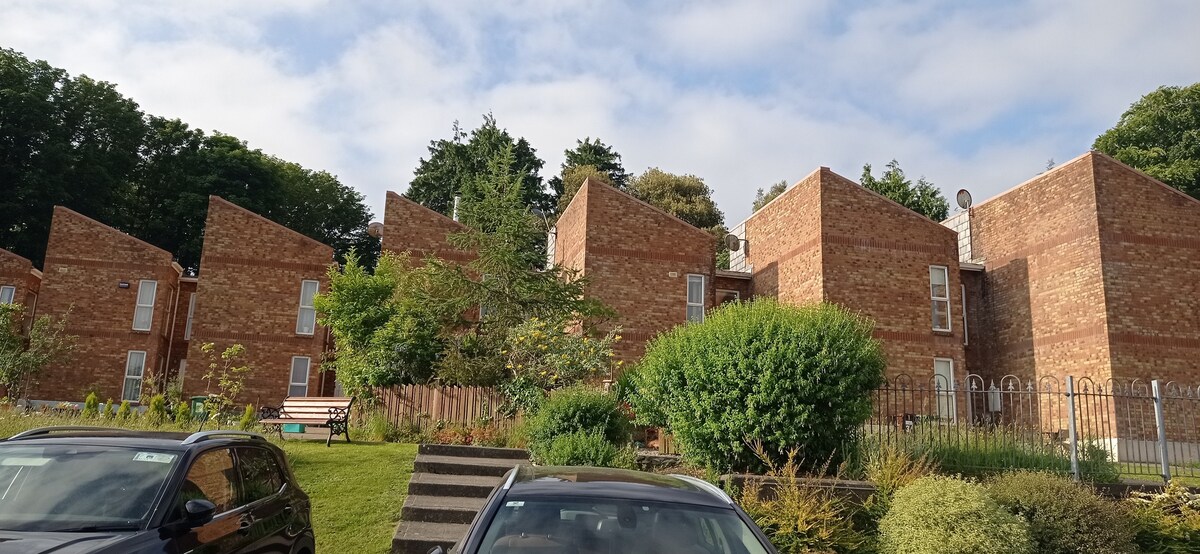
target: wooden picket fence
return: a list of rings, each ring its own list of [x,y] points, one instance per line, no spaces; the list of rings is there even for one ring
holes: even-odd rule
[[[469,427],[489,425],[504,429],[513,427],[519,419],[506,417],[501,411],[505,398],[493,389],[481,387],[407,385],[377,389],[376,393],[382,412],[392,424],[404,428],[426,430],[438,427]]]

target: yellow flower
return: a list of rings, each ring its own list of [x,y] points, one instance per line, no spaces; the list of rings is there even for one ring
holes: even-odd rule
[[[513,364],[510,363],[506,365],[506,368],[511,369],[514,367]]]

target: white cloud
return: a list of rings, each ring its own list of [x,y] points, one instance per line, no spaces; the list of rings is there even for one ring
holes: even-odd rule
[[[965,185],[981,200],[1041,171],[1048,157],[1064,161],[1083,151],[1137,97],[1162,84],[1188,84],[1200,73],[1200,35],[1190,29],[1200,17],[1200,5],[1184,0],[1130,4],[1040,0],[990,5],[928,0],[847,6],[828,2],[682,2],[648,6],[595,1],[526,0],[512,4],[431,1],[384,7],[373,3],[281,0],[253,2],[55,2],[10,0],[0,21],[0,43],[69,70],[114,82],[152,114],[179,118],[206,130],[220,129],[276,155],[337,174],[364,193],[379,217],[386,189],[403,191],[430,139],[447,137],[454,119],[471,129],[488,110],[515,135],[528,137],[546,161],[545,178],[555,174],[565,149],[584,136],[600,137],[622,152],[627,169],[636,172],[651,166],[705,177],[731,224],[747,216],[754,190],[782,179],[796,180],[822,164],[854,180],[865,162],[880,165],[895,157],[912,176],[924,175],[950,193]]]

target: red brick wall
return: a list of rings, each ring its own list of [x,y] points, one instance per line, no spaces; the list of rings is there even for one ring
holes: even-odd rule
[[[203,393],[206,385],[201,379],[208,361],[200,350],[203,343],[213,342],[219,352],[235,342],[244,345],[247,352],[246,360],[254,369],[239,400],[259,405],[278,403],[287,395],[292,356],[308,356],[311,360],[308,383],[310,396],[321,395],[319,365],[325,346],[325,330],[318,325],[313,336],[296,335],[296,328],[302,280],[317,280],[321,291],[327,290],[326,272],[333,259],[333,249],[217,197],[210,197],[193,320],[193,338],[189,346],[185,390],[190,394]]]
[[[718,303],[722,296],[719,291],[736,291],[738,294],[738,299],[743,301],[750,300],[752,296],[752,282],[748,274],[744,277],[738,276],[732,276],[727,273],[725,275],[719,270],[714,279],[714,287]]]
[[[169,253],[65,208],[55,207],[37,309],[38,314],[61,317],[69,312],[68,331],[79,338],[72,360],[48,368],[31,394],[31,398],[80,401],[84,390],[92,386],[98,387],[102,400],[121,397],[127,355],[130,350],[146,351],[146,376],[143,382],[143,390],[151,389],[151,377],[162,365],[160,358],[165,357],[171,312],[178,284],[179,272]],[[132,324],[140,280],[158,280],[151,330],[147,332],[132,331]],[[128,283],[128,288],[120,288],[119,283]]]
[[[987,328],[992,348],[986,366],[972,370],[992,376],[1011,374],[1025,380],[1049,376],[1061,380],[1068,375],[1104,379],[1110,376],[1109,351],[1106,336],[1105,292],[1101,272],[1101,260],[1092,156],[1082,156],[971,209],[973,254],[985,264],[983,300],[991,320]]]
[[[555,240],[554,263],[580,271],[584,269],[586,251],[588,204],[586,195],[574,197],[555,223]]]
[[[388,191],[385,206],[384,232],[382,240],[382,248],[387,251],[398,252],[409,252],[413,257],[422,258],[433,256],[450,261],[467,262],[474,258],[473,254],[455,249],[449,244],[447,237],[466,228],[450,218],[393,192]]]
[[[1100,153],[1090,155],[1095,176],[1099,218],[1100,252],[1102,258],[1112,376],[1123,383],[1138,379],[1148,383],[1152,379],[1194,387],[1200,386],[1200,201],[1189,197]],[[1191,399],[1164,403],[1168,436],[1173,440],[1197,440],[1200,404]],[[1154,428],[1123,420],[1124,409],[1116,409],[1122,437],[1153,439]],[[1172,389],[1168,394],[1184,392]]]
[[[954,378],[959,381],[967,375],[962,340],[962,307],[956,233],[853,182],[823,168],[821,173],[822,287],[826,301],[843,305],[875,320],[877,338],[881,339],[888,358],[888,374],[904,374],[917,379],[933,376],[934,358],[954,359]],[[950,305],[950,332],[933,331],[930,283],[930,266],[948,267]]]
[[[643,354],[645,342],[660,332],[686,321],[686,290],[688,273],[706,276],[706,307],[713,305],[713,278],[715,271],[715,241],[711,235],[625,193],[593,180],[587,180],[583,185],[560,220],[567,245],[577,233],[570,230],[576,217],[575,210],[585,210],[584,274],[589,278],[587,294],[604,302],[619,313],[612,323],[621,327],[623,339],[616,348],[618,358],[626,363],[634,362]],[[566,253],[572,246],[558,246]]]
[[[821,219],[821,177],[826,168],[822,168],[801,180],[751,216],[745,223],[745,237],[750,251],[746,261],[753,266],[752,290],[754,295],[778,297],[782,302],[800,305],[823,301],[820,239]]]
[[[190,338],[185,335],[188,317],[189,301],[192,294],[196,293],[198,281],[192,278],[180,278],[179,293],[175,308],[175,315],[172,325],[169,347],[170,354],[168,359],[167,366],[172,378],[177,378],[181,361],[186,360],[189,350]]]
[[[13,298],[14,303],[23,303],[26,307],[26,315],[32,315],[33,305],[40,286],[40,276],[34,271],[31,261],[4,249],[0,249],[0,286],[13,286],[15,290]]]

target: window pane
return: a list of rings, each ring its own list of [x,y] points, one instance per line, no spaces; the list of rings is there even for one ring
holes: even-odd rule
[[[942,300],[934,300],[932,303],[932,323],[934,329],[945,330],[950,329],[949,302]]]
[[[309,307],[313,306],[313,299],[317,291],[319,283],[316,281],[307,280],[302,282],[301,297],[300,303],[302,307]]]
[[[315,310],[311,308],[301,308],[298,315],[296,333],[299,334],[309,335],[314,334],[315,330],[316,317]]]
[[[192,333],[193,320],[195,305],[196,293],[191,293],[190,295],[184,336],[184,340],[190,340]]]
[[[15,294],[15,287],[11,286],[0,287],[0,304],[9,304],[13,303]]]
[[[127,377],[124,381],[122,393],[122,400],[127,400],[133,402],[140,401],[141,385],[142,381],[141,377]]]
[[[126,376],[135,377],[139,377],[143,375],[146,352],[135,351],[129,353],[127,359]]]
[[[309,373],[310,359],[306,357],[294,357],[292,362],[290,383],[307,383]]]
[[[151,327],[153,315],[153,307],[139,306],[135,310],[133,325],[134,330],[148,331]]]
[[[931,284],[940,285],[946,285],[947,283],[946,276],[947,268],[939,267],[930,267],[930,278]]]
[[[702,322],[704,315],[704,308],[701,306],[687,306],[687,320],[690,322]]]
[[[220,514],[236,507],[235,498],[235,482],[237,478],[230,449],[223,449],[204,453],[194,461],[180,490],[180,498],[177,506],[181,513],[186,501],[196,499],[206,499],[217,506],[216,513]]]
[[[288,391],[288,396],[293,397],[303,397],[307,396],[307,385],[290,385]]]
[[[278,492],[282,487],[283,482],[282,474],[277,461],[272,453],[260,448],[238,448],[237,453],[242,475],[243,493],[240,504],[247,504],[270,496]]]
[[[156,291],[156,281],[149,280],[140,281],[138,292],[137,303],[139,305],[153,305]]]
[[[687,300],[689,304],[703,304],[704,292],[704,280],[702,276],[688,275],[688,281]]]

